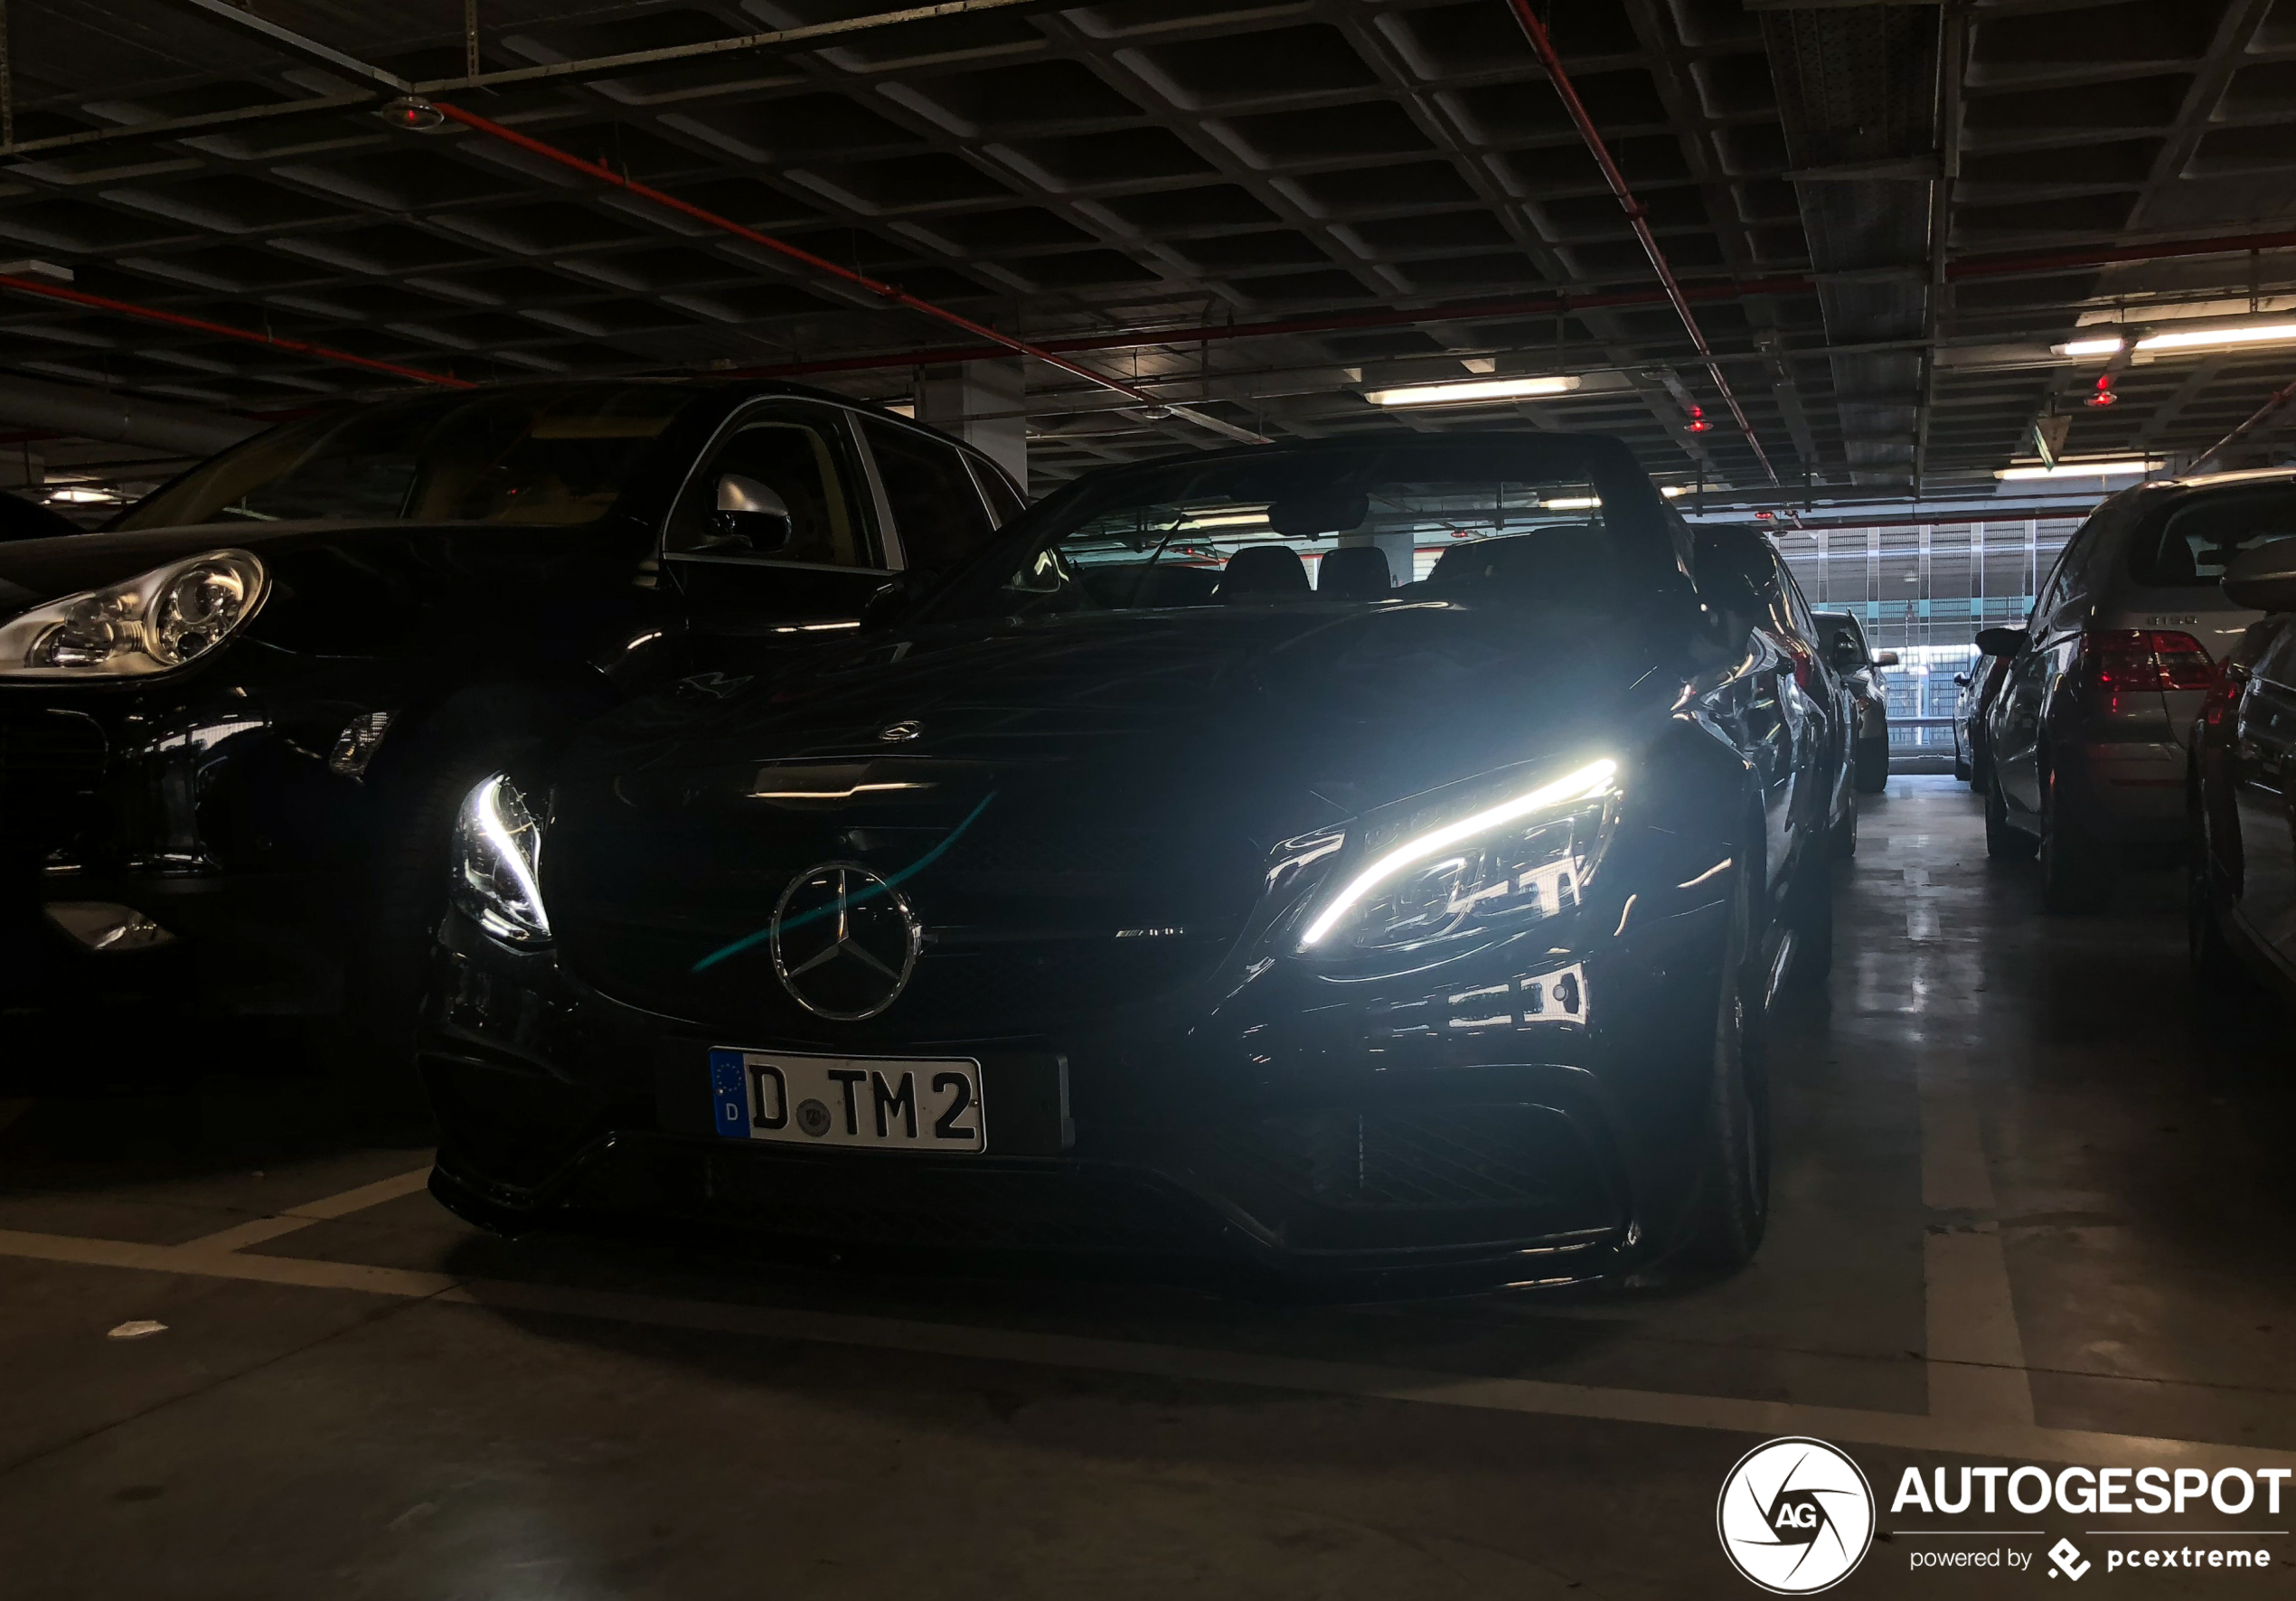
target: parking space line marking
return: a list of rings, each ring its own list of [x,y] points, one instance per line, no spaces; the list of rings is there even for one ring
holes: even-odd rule
[[[0,1256],[424,1299],[504,1314],[561,1316],[695,1332],[1260,1388],[1284,1391],[1767,1436],[1805,1435],[1847,1444],[2099,1466],[2188,1465],[2296,1468],[2296,1451],[2045,1427],[2000,1418],[1961,1418],[1410,1370],[1010,1329],[684,1299],[311,1260],[0,1230]]]
[[[1943,1420],[2003,1418],[2023,1426],[2034,1423],[2033,1401],[2001,1240],[1995,1220],[1997,1198],[1984,1149],[1975,1094],[1965,1072],[1924,1065],[1917,1071],[1923,1201],[1933,1212],[1954,1214],[1953,1221],[1934,1221],[1924,1238],[1925,1355],[1930,1413]]]
[[[430,1169],[427,1166],[284,1210],[280,1213],[251,1220],[188,1241],[181,1249],[233,1253],[324,1221],[334,1220],[422,1190],[427,1186]]]

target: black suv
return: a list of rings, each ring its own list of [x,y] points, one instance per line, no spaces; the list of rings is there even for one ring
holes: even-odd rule
[[[395,1056],[409,1025],[428,928],[443,911],[447,844],[457,805],[474,779],[643,689],[720,694],[782,651],[855,627],[865,603],[901,575],[952,567],[972,554],[1023,502],[1012,480],[983,454],[899,417],[787,384],[616,380],[525,384],[361,405],[273,429],[194,468],[94,534],[0,545],[0,933],[51,961],[173,944],[192,946],[202,1003],[228,1012],[351,1013],[346,1038]]]

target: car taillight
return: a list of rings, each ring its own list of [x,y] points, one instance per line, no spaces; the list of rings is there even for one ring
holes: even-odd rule
[[[2214,682],[2214,662],[2203,645],[2188,633],[2160,630],[2091,630],[2081,636],[2081,657],[2088,682],[2099,692],[2111,695],[2144,691],[2205,690]]]
[[[1785,636],[1778,641],[1791,660],[1793,674],[1797,684],[1806,694],[1811,689],[1815,670],[1816,658],[1814,653],[1799,640]]]
[[[2228,658],[2216,666],[2203,704],[2202,721],[2212,728],[2220,725],[2233,707],[2237,704],[2249,674],[2248,668]]]

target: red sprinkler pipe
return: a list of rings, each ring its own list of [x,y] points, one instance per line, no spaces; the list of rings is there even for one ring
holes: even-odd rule
[[[2259,427],[2296,396],[2296,381],[2271,393],[2263,406],[2194,459],[2187,472],[2197,472],[2204,464]]]
[[[1126,397],[1156,413],[1181,416],[1223,435],[1247,443],[1267,444],[1265,437],[1190,408],[1164,401],[1135,386],[1067,359],[1048,349],[1000,332],[916,296],[724,217],[474,113],[441,101],[428,103],[447,118],[784,257],[907,309],[927,315],[991,343],[1003,353],[1031,358]]]
[[[1516,17],[1542,63],[1589,152],[1593,155],[1660,278],[1666,296],[1689,335],[1713,382],[1772,485],[1781,483],[1702,333],[1686,296],[1647,221],[1646,213],[1612,158],[1565,69],[1547,31],[1527,0],[1508,0]]]
[[[0,275],[0,287],[148,321],[179,327],[427,383],[455,388],[475,387],[469,380],[361,356],[323,345],[226,325],[15,276]]]

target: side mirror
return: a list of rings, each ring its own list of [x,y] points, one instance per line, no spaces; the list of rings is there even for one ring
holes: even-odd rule
[[[896,626],[912,611],[925,590],[917,572],[912,570],[895,577],[875,590],[863,604],[859,618],[862,631],[875,631]]]
[[[2020,651],[2027,640],[2027,633],[2021,629],[2001,626],[1993,626],[1978,631],[1974,637],[1974,643],[1982,654],[1989,656],[2013,656]]]
[[[1898,665],[1899,661],[1899,654],[1893,650],[1885,650],[1875,655],[1872,659],[1872,664],[1877,667],[1887,667]]]
[[[717,539],[743,545],[757,553],[772,553],[786,547],[793,532],[793,518],[783,498],[768,485],[743,475],[729,474],[719,476],[715,488],[714,508],[707,520],[711,534]]]
[[[1959,687],[1965,688],[1969,686],[1971,682],[1971,676],[1964,673],[1957,673],[1953,675],[1953,683]]]
[[[2270,612],[2296,611],[2296,539],[2282,539],[2258,546],[2235,556],[2222,579],[2222,589],[2238,606]]]

